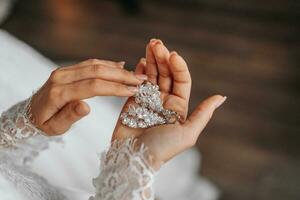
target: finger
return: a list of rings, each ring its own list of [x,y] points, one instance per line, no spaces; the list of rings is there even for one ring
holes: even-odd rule
[[[46,121],[44,125],[47,129],[47,133],[53,135],[58,135],[66,132],[74,123],[82,118],[87,115],[90,111],[89,105],[86,102],[82,101],[74,101],[70,103],[69,103],[65,106],[57,113],[53,116],[47,121]]]
[[[96,64],[98,65],[92,65],[86,66],[79,68],[75,68],[71,70],[59,70],[54,73],[51,74],[50,79],[53,82],[57,84],[65,84],[78,81],[89,79],[94,79],[96,78],[105,80],[115,82],[132,85],[137,85],[141,83],[148,78],[143,76],[138,76],[131,72],[121,68],[116,68],[108,67],[104,65],[99,64],[101,65]]]
[[[99,64],[110,66],[108,67],[124,68],[125,62],[123,61],[118,62],[107,60],[93,59],[89,59],[79,63],[72,66],[66,67],[62,67],[65,69],[76,68],[89,65],[101,65]]]
[[[149,79],[148,79],[151,83],[156,84],[157,84],[157,79],[158,73],[157,64],[155,58],[155,57],[152,50],[154,44],[155,45],[157,43],[161,43],[158,40],[152,39],[149,43],[146,48],[146,66],[145,70],[146,74],[147,75]]]
[[[184,124],[184,126],[186,129],[185,134],[188,134],[188,137],[185,138],[191,138],[191,141],[196,142],[196,140],[211,118],[215,110],[225,102],[226,98],[220,95],[215,95],[208,98],[199,104],[192,114],[190,115]]]
[[[55,101],[56,105],[60,108],[70,101],[79,100],[90,98],[96,96],[121,96],[126,97],[133,96],[137,92],[137,88],[132,86],[128,86],[123,84],[118,83],[99,79],[91,79],[89,80],[85,80],[61,86],[54,87],[52,94],[50,94]]]
[[[172,80],[171,71],[170,73],[169,64],[169,58],[170,54],[168,49],[162,44],[158,43],[159,44],[154,45],[153,49],[153,53],[155,57],[158,69],[159,77],[158,76],[158,81],[161,91],[168,93],[171,92]]]
[[[190,96],[191,84],[191,77],[189,72],[188,67],[186,63],[183,58],[176,53],[177,52],[172,52],[170,56],[170,70],[172,74],[173,78],[173,85],[172,92],[173,94],[182,98],[188,101]]]
[[[141,58],[138,64],[136,65],[135,74],[145,74],[146,60],[145,58]]]

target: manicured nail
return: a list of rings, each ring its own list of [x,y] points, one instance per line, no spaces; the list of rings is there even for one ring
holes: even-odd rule
[[[139,74],[135,75],[138,79],[143,80],[143,81],[148,79],[148,76],[143,74]]]
[[[225,96],[219,100],[220,101],[216,103],[215,108],[217,109],[219,107],[226,101],[227,97]]]
[[[163,42],[159,39],[157,39],[155,44],[163,44]]]
[[[146,58],[141,58],[140,61],[141,63],[146,64]]]
[[[173,51],[169,54],[172,55],[177,55],[179,54],[175,51]]]
[[[124,66],[126,62],[124,61],[120,61],[122,62],[118,62],[119,65]]]
[[[128,90],[134,93],[138,92],[138,88],[136,87],[128,86],[128,88],[127,86]]]
[[[153,38],[151,40],[150,38],[150,43],[151,43],[157,40],[158,39]]]

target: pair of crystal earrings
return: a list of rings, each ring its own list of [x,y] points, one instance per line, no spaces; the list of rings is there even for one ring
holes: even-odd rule
[[[177,112],[167,109],[163,109],[163,104],[160,98],[159,86],[153,84],[149,82],[146,82],[138,86],[138,92],[134,95],[136,106],[130,104],[127,111],[122,113],[120,117],[123,125],[133,128],[147,128],[159,125],[168,124],[173,124],[181,118]]]

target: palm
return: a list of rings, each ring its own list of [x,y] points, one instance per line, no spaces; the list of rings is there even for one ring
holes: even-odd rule
[[[146,59],[147,61],[146,66],[142,67],[140,62],[137,67],[143,68],[143,70],[137,69],[137,73],[145,73],[148,77],[150,82],[160,85],[161,95],[161,100],[162,98],[164,108],[173,110],[178,112],[183,120],[186,118],[187,113],[188,109],[188,105],[191,83],[190,79],[190,75],[186,64],[183,59],[176,54],[170,54],[164,45],[160,42],[156,43],[158,44],[151,45],[151,42],[147,47]],[[148,131],[148,129],[133,129],[123,125],[120,121],[118,121],[113,135],[113,139],[120,139],[133,136],[136,137]],[[127,100],[121,112],[125,111],[130,104],[134,104],[134,100],[132,97]]]

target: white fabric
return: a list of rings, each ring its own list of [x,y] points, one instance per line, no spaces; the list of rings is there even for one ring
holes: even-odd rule
[[[53,143],[48,150],[41,152],[39,157],[33,162],[32,171],[44,177],[52,184],[62,189],[67,196],[74,200],[85,199],[94,194],[94,190],[91,180],[99,174],[99,156],[96,154],[103,151],[109,144],[111,134],[121,106],[123,102],[115,98],[101,97],[86,101],[90,104],[92,111],[89,116],[79,122],[66,134],[63,137],[65,143],[64,145]],[[28,97],[31,93],[43,84],[48,77],[54,64],[23,43],[12,37],[4,31],[0,31],[0,113],[17,102]],[[217,198],[218,194],[217,190],[205,180],[196,178],[196,171],[198,156],[193,150],[186,152],[172,161],[165,165],[157,177],[156,186],[158,196],[163,199],[184,199],[188,200],[199,199],[200,195],[202,200],[212,200]],[[1,190],[14,190],[0,177],[0,184],[5,185],[4,187],[0,187],[0,195],[2,198]],[[189,197],[193,192],[197,197]],[[180,179],[174,180],[175,177],[181,177]],[[15,200],[18,197],[11,197]]]

